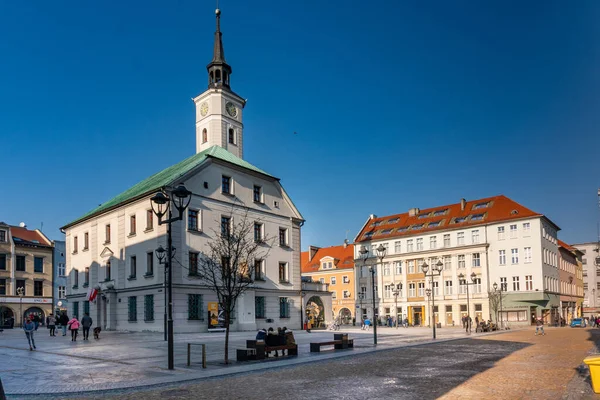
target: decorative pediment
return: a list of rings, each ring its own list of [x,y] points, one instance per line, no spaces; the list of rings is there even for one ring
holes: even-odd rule
[[[105,258],[109,258],[113,256],[114,254],[110,248],[106,247],[105,247],[102,252],[101,251],[100,257]]]

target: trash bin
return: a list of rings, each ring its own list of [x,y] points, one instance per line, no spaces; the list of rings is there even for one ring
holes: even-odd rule
[[[585,364],[589,367],[592,384],[593,389],[595,393],[600,393],[600,353],[592,356],[587,357],[583,360]]]

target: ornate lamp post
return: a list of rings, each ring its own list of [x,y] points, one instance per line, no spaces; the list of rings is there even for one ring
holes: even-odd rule
[[[375,298],[376,294],[375,285],[375,274],[377,266],[376,265],[371,267],[372,282],[373,302],[374,316],[375,320],[374,327],[374,344],[377,345],[377,333],[376,335],[378,320],[378,311],[375,306]],[[383,259],[388,249],[381,244],[376,249],[377,256],[379,259],[383,270]]]
[[[168,283],[167,288],[168,302],[167,311],[168,369],[174,369],[174,351],[173,324],[172,309],[173,305],[172,290],[172,260],[173,256],[172,233],[172,223],[183,219],[184,212],[191,200],[192,193],[186,189],[182,183],[169,193],[162,191],[157,192],[151,199],[151,206],[154,213],[157,216],[159,225],[167,224],[167,236],[168,236],[166,265],[165,266],[168,270]],[[178,212],[178,215],[173,218],[171,202]],[[163,220],[164,216],[168,216],[167,220]],[[164,256],[164,248],[162,253]]]
[[[429,265],[424,262],[421,268],[425,276],[430,278],[430,285],[432,292],[432,307],[431,311],[433,315],[435,308],[435,294],[434,283],[433,278],[436,276],[440,276],[442,272],[443,268],[443,264],[441,260],[437,260],[439,261],[431,267],[431,271],[428,275]],[[433,335],[433,339],[436,339],[436,323],[435,316],[433,316]]]
[[[499,290],[498,291],[498,286],[496,282],[495,281],[493,285],[494,293],[498,293],[500,300],[500,329],[502,330],[504,329],[503,325],[502,310],[502,295],[503,289],[501,285]]]
[[[466,329],[470,334],[471,330],[470,305],[469,304],[469,286],[471,285],[475,285],[475,281],[477,277],[475,273],[474,272],[470,275],[472,283],[467,282],[465,275],[461,273],[458,277],[459,279],[460,284],[464,285],[466,286],[467,302],[467,325]]]
[[[22,306],[22,302],[24,294],[24,287],[18,287],[16,291],[18,296],[20,297],[20,312],[21,326],[23,326],[24,321],[23,317]]]

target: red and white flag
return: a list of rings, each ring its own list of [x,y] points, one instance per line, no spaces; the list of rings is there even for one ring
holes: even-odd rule
[[[95,288],[90,288],[88,291],[87,296],[87,300],[91,302],[94,301],[98,293],[98,290]]]

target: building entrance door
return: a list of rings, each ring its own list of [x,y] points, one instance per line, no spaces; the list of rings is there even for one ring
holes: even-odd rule
[[[415,306],[414,308],[413,306],[413,326],[422,326],[423,314],[423,312],[422,307],[418,306],[420,307]]]

